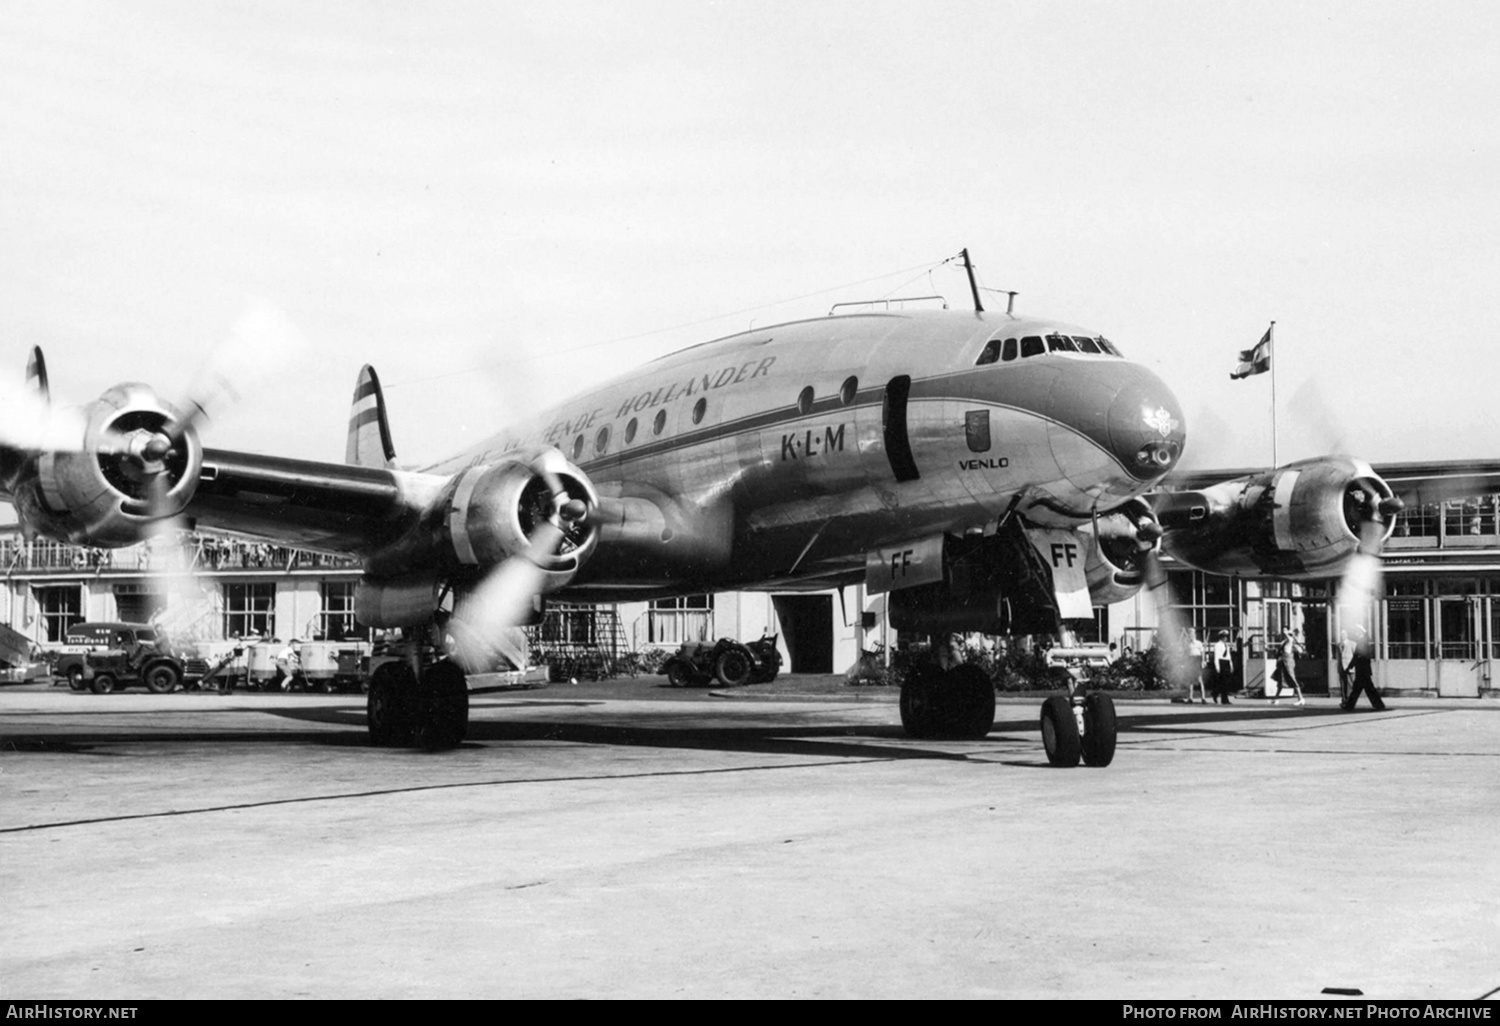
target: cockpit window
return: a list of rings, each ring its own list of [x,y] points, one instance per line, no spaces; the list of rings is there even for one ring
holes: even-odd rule
[[[976,366],[994,363],[998,360],[1000,352],[1000,339],[991,339],[985,346],[976,362]]]
[[[1045,352],[1045,344],[1040,336],[1027,336],[1022,338],[1020,344],[1022,358],[1040,355]]]
[[[1016,359],[1018,354],[1016,338],[1008,338],[1004,340],[1002,351],[1002,361],[1010,361]]]
[[[1056,352],[1077,352],[1077,348],[1070,337],[1058,334],[1047,335],[1047,342],[1049,351]]]
[[[1113,344],[1108,340],[1101,336],[1097,340],[1100,347],[1106,352],[1117,357],[1123,357],[1124,354]]]
[[[1102,353],[1096,342],[1092,339],[1080,336],[1072,336],[1073,341],[1082,352],[1086,353],[1097,354]]]

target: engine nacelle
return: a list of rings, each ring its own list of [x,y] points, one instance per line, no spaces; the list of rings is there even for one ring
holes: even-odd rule
[[[1388,484],[1363,460],[1335,455],[1304,460],[1264,473],[1221,483],[1198,492],[1164,494],[1152,504],[1166,532],[1162,548],[1178,561],[1209,573],[1252,578],[1273,577],[1295,580],[1324,579],[1338,575],[1365,542],[1382,543],[1392,530],[1394,521],[1378,511],[1392,503],[1399,507]]]
[[[1091,602],[1095,605],[1108,605],[1130,598],[1146,584],[1146,559],[1159,541],[1161,532],[1154,513],[1144,500],[1136,499],[1120,509],[1099,517],[1091,524],[1079,529],[1087,538],[1088,549],[1085,567]]]
[[[129,383],[114,386],[84,409],[86,428],[79,450],[45,452],[22,463],[16,471],[11,485],[14,504],[24,524],[48,536],[75,544],[120,547],[143,541],[155,521],[176,515],[187,506],[198,485],[203,453],[194,429],[184,423],[178,412],[145,384]]]
[[[598,494],[582,471],[567,461],[557,449],[517,451],[499,462],[476,465],[454,475],[441,489],[412,532],[367,559],[367,579],[373,582],[438,572],[441,577],[475,577],[514,556],[527,555],[543,572],[543,591],[552,591],[568,583],[593,553],[598,542]],[[549,522],[562,530],[555,550],[532,544],[539,529]]]

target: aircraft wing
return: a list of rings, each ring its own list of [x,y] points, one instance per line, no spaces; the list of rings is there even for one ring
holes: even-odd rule
[[[293,459],[205,448],[199,486],[185,512],[200,527],[259,537],[283,544],[336,553],[363,553],[397,536],[412,523],[420,511],[418,479],[425,477],[385,469]]]

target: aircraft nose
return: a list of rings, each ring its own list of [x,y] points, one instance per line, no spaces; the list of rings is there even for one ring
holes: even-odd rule
[[[1129,474],[1140,480],[1158,478],[1177,465],[1185,442],[1185,427],[1181,408],[1173,394],[1155,374],[1145,368],[1133,367],[1131,373],[1124,376],[1109,409],[1107,428],[1110,448]]]

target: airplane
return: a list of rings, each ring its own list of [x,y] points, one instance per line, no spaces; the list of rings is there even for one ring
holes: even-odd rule
[[[65,541],[106,547],[135,544],[169,522],[359,558],[364,572],[356,594],[356,618],[370,628],[402,628],[411,658],[382,665],[369,681],[368,732],[374,745],[458,746],[468,729],[468,676],[515,647],[507,638],[553,595],[608,602],[737,589],[826,589],[864,581],[871,593],[886,593],[891,624],[901,631],[1058,635],[1064,622],[1150,586],[1161,553],[1207,573],[1301,581],[1333,578],[1375,557],[1403,501],[1368,462],[1338,454],[1234,474],[1175,475],[1187,439],[1182,407],[1165,382],[1097,331],[1046,318],[983,310],[976,294],[975,310],[865,310],[756,328],[672,352],[430,466],[399,467],[379,379],[369,365],[358,372],[343,464],[205,448],[197,435],[201,405],[169,402],[143,383],[119,384],[82,409],[80,425],[51,436],[0,438],[0,497],[11,501],[25,530]],[[915,672],[901,689],[900,721],[912,737],[983,738],[994,724],[995,690],[977,668],[961,665]],[[1081,687],[1045,700],[1039,724],[1050,764],[1108,766],[1118,734],[1110,697]],[[1493,490],[1485,471],[1435,464],[1407,468],[1402,492],[1432,502],[1445,477],[1481,491]],[[49,394],[42,352],[32,350],[27,393],[44,406]]]

